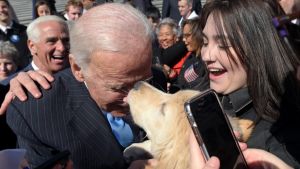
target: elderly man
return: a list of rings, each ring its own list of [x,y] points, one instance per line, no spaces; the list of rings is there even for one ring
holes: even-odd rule
[[[151,74],[151,29],[145,17],[138,11],[126,5],[112,3],[99,6],[90,10],[76,22],[71,32],[71,49],[70,62],[71,70],[67,69],[56,74],[50,90],[42,90],[43,98],[35,99],[30,95],[26,102],[15,99],[9,107],[7,114],[7,122],[17,135],[20,147],[27,149],[27,159],[32,167],[39,165],[59,151],[67,149],[71,152],[71,158],[74,163],[74,168],[95,169],[104,168],[126,168],[122,155],[123,143],[118,139],[132,135],[132,130],[123,137],[109,121],[117,116],[123,115],[128,112],[128,106],[123,100],[136,81],[147,79]],[[121,126],[126,126],[126,123],[119,120]],[[54,40],[51,37],[49,44]]]
[[[188,19],[192,19],[198,16],[195,11],[191,10],[193,9],[193,0],[178,0],[178,6],[179,12],[181,16],[181,18],[179,22],[179,26],[181,26],[183,20]]]
[[[27,29],[28,40],[27,44],[30,51],[33,57],[33,62],[28,66],[31,67],[35,70],[42,70],[47,72],[51,74],[55,73],[63,69],[68,66],[69,44],[69,34],[68,27],[65,21],[56,16],[50,15],[49,16],[45,16],[37,18],[37,19],[30,23]]]
[[[33,57],[32,62],[26,67],[21,71],[36,70],[42,70],[51,74],[55,73],[63,69],[68,65],[69,45],[69,33],[67,25],[64,20],[56,16],[44,16],[38,18],[29,24],[27,29],[28,39],[28,47]],[[2,139],[1,142],[11,143],[7,145],[15,144],[15,137],[11,130],[7,127],[5,128],[6,125],[4,116],[0,118],[2,125],[0,135]],[[7,88],[11,79],[17,75],[16,73],[1,81],[0,83],[5,85]],[[13,146],[10,146],[11,149]]]
[[[66,20],[70,20],[74,21],[79,19],[78,18],[82,15],[83,9],[83,5],[81,1],[75,0],[69,0],[66,5],[65,8],[65,14],[63,15]]]
[[[69,65],[68,57],[69,53],[69,35],[68,26],[64,20],[59,17],[52,15],[47,16],[39,17],[29,24],[27,31],[28,39],[27,44],[32,56],[32,62],[25,67],[22,71],[37,70],[41,70],[51,74],[55,73],[65,68]],[[16,73],[1,82],[1,84],[8,85],[11,79],[15,77],[18,74]]]

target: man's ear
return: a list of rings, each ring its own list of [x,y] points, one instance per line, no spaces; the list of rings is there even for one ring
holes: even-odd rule
[[[192,14],[193,5],[191,2],[189,5],[189,10]]]
[[[72,72],[76,79],[80,82],[84,82],[84,77],[81,67],[76,63],[73,55],[71,54],[69,54],[69,61]]]
[[[35,44],[32,40],[27,40],[27,45],[30,51],[32,56],[35,56],[37,53],[37,48]]]

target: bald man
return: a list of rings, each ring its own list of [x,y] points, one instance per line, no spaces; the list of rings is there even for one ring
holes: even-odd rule
[[[127,104],[123,100],[136,81],[147,79],[151,74],[151,41],[152,35],[150,26],[144,16],[135,9],[127,5],[113,3],[99,6],[91,9],[76,22],[70,34],[71,54],[69,58],[71,69],[67,69],[56,74],[51,90],[42,90],[43,98],[35,99],[30,94],[26,103],[16,99],[10,104],[7,114],[7,122],[17,135],[19,146],[28,150],[26,158],[32,168],[37,166],[50,158],[56,153],[66,149],[70,151],[75,169],[91,169],[126,168],[127,164],[123,160],[122,151],[124,147],[123,143],[118,140],[120,136],[109,122],[108,115],[112,118],[127,114],[129,109]],[[124,137],[134,134],[133,130]],[[126,126],[125,121],[122,125]]]

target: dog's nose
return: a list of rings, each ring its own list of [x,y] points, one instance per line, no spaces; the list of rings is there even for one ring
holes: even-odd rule
[[[139,89],[142,84],[142,83],[143,82],[139,81],[135,83],[133,89],[135,90],[139,90]]]

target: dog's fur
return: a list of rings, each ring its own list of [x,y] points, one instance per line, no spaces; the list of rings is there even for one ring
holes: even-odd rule
[[[189,169],[190,153],[188,143],[189,136],[192,130],[187,119],[184,109],[184,104],[186,101],[199,93],[198,91],[188,90],[183,90],[171,95],[162,92],[144,82],[138,82],[128,95],[128,101],[134,122],[145,130],[149,139],[145,142],[141,143],[137,143],[132,145],[124,151],[124,156],[128,158],[140,155],[140,151],[136,151],[135,148],[142,149],[151,153],[154,158],[158,160],[158,165],[156,169]],[[242,122],[243,128],[235,119],[231,119],[231,123],[237,123],[232,127],[236,127],[248,129],[251,124],[248,121]],[[248,134],[242,134],[248,137]],[[249,135],[251,132],[249,129]]]

